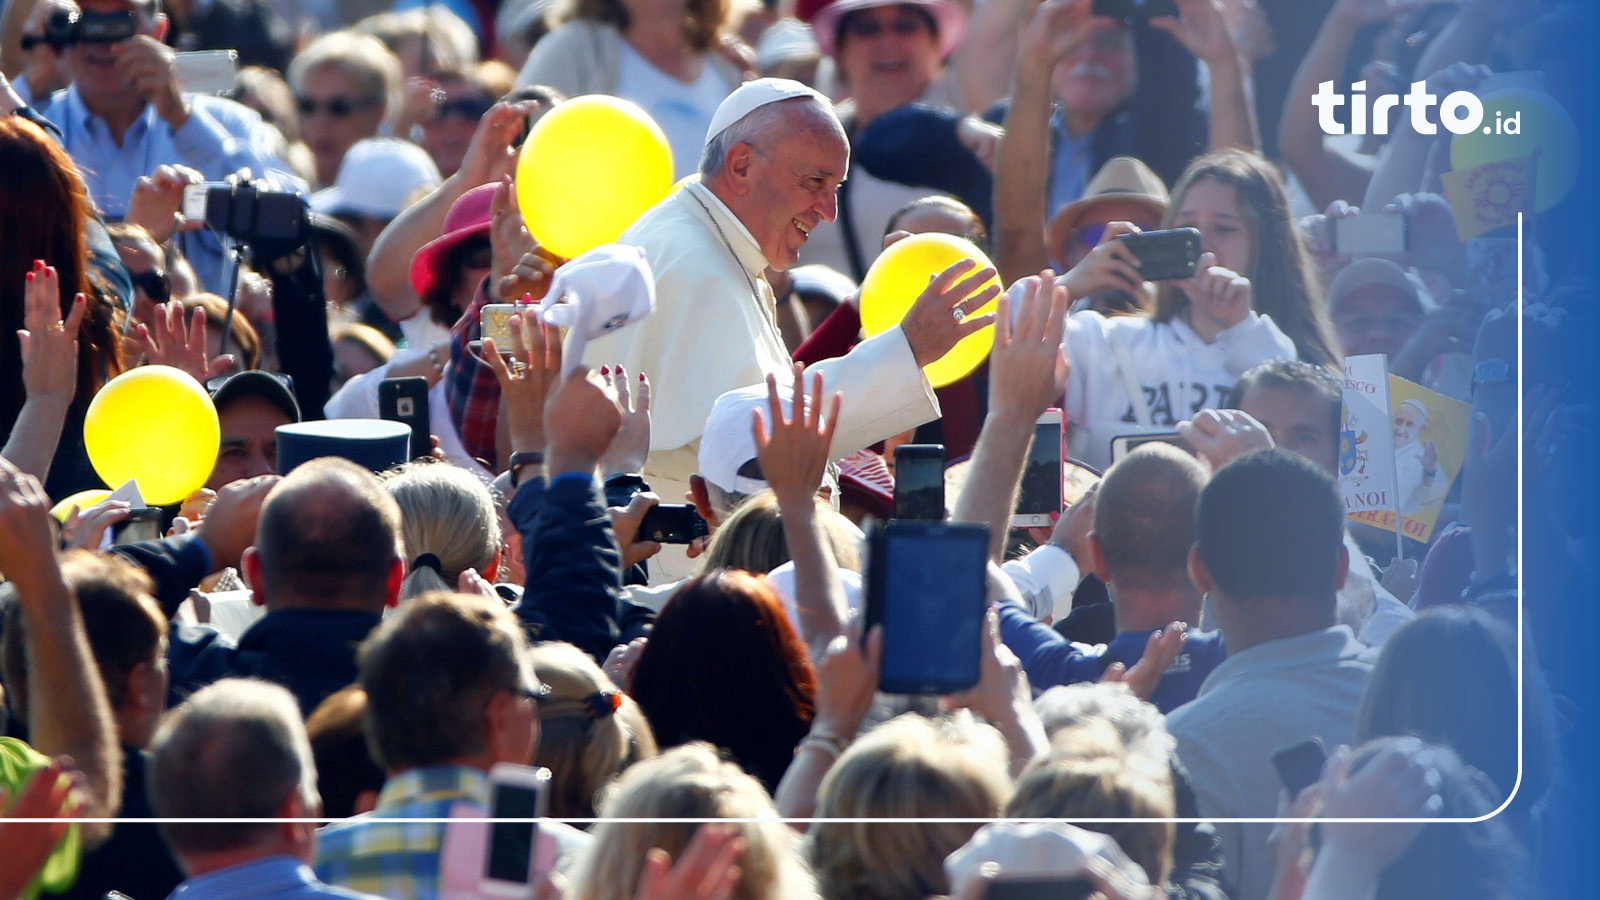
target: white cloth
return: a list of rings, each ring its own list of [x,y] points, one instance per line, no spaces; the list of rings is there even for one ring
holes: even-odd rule
[[[657,69],[626,41],[621,41],[616,94],[637,104],[647,112],[666,135],[672,156],[674,180],[698,170],[707,130],[719,105],[730,93],[729,86],[718,70],[710,64],[702,64],[698,79],[688,84]]]
[[[1072,597],[1083,575],[1069,553],[1058,545],[1045,543],[1022,557],[1004,562],[1001,566],[1018,590],[1030,615],[1042,622],[1051,620],[1062,621],[1071,610]]]
[[[618,241],[643,248],[656,280],[657,309],[648,319],[590,342],[583,360],[591,366],[620,363],[633,373],[647,373],[652,383],[652,452],[643,474],[662,497],[680,497],[697,465],[698,444],[715,399],[728,390],[761,382],[771,372],[784,384],[790,383],[790,358],[775,323],[775,300],[762,274],[767,264],[758,243],[706,186],[691,182],[649,210]],[[938,417],[937,399],[919,369],[903,333],[897,327],[861,343],[847,355],[811,367],[823,373],[827,391],[843,391],[844,401],[833,444],[835,455],[849,453]]]
[[[1436,462],[1435,473],[1431,481],[1425,479],[1422,447],[1414,440],[1396,449],[1396,496],[1398,500],[1398,513],[1403,516],[1415,516],[1420,512],[1442,504],[1450,483]]]
[[[1065,412],[1075,433],[1070,441],[1074,456],[1102,470],[1110,464],[1110,438],[1135,431],[1134,400],[1145,405],[1155,427],[1170,430],[1202,409],[1221,407],[1241,375],[1255,365],[1274,359],[1296,359],[1294,344],[1267,316],[1251,312],[1244,321],[1220,333],[1214,343],[1206,344],[1180,316],[1164,324],[1145,317],[1106,317],[1094,311],[1083,311],[1068,318],[1065,340],[1066,352],[1073,368],[1067,387]],[[1145,396],[1129,398],[1112,341],[1123,340],[1136,369],[1134,375]]]

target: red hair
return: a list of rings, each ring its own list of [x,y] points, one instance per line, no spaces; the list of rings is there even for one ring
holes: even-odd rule
[[[816,677],[804,645],[775,594],[765,582],[745,571],[713,570],[683,584],[662,609],[628,687],[649,720],[662,748],[702,739],[718,746],[773,791],[815,716]]]
[[[0,428],[10,430],[24,401],[20,347],[16,333],[24,324],[26,274],[39,259],[58,269],[61,319],[65,319],[78,292],[90,299],[79,333],[78,383],[74,403],[85,405],[99,387],[123,369],[112,307],[99,301],[90,283],[88,255],[84,229],[95,212],[71,157],[38,126],[17,116],[0,116],[0,227]]]

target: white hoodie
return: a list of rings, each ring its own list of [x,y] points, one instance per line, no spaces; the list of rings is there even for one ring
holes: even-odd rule
[[[1164,324],[1145,317],[1106,317],[1094,311],[1082,311],[1068,318],[1064,344],[1072,369],[1065,397],[1065,413],[1076,434],[1070,444],[1082,460],[1102,469],[1110,463],[1111,438],[1141,431],[1114,345],[1121,342],[1133,367],[1133,380],[1142,388],[1142,400],[1154,430],[1169,431],[1202,409],[1221,407],[1242,373],[1266,360],[1297,358],[1294,345],[1267,316],[1251,312],[1244,321],[1219,333],[1215,342],[1206,344],[1180,316]]]

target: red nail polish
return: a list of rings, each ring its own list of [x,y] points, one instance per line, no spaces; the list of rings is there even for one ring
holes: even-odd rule
[[[26,282],[31,283],[34,281],[35,273],[31,271],[26,273]]]
[[[608,366],[603,366],[601,370],[601,376],[607,376],[611,373]]]
[[[45,266],[44,260],[39,259],[35,259],[33,265],[35,270],[42,270]]]
[[[643,372],[638,375],[638,379],[641,383],[646,380],[646,376]]]

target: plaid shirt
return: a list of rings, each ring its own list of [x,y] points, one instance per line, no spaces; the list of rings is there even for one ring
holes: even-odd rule
[[[469,456],[486,461],[486,468],[496,470],[499,465],[496,449],[496,429],[500,398],[500,387],[492,369],[469,349],[468,343],[480,339],[480,312],[483,306],[494,301],[486,292],[487,277],[478,287],[471,304],[452,328],[450,342],[451,363],[446,376],[446,397],[450,418]]]
[[[424,818],[446,819],[457,802],[471,803],[487,809],[490,785],[484,771],[460,766],[436,766],[410,770],[388,779],[381,791],[375,808],[370,814],[324,826],[318,833],[315,872],[323,882],[396,900],[436,900],[440,887],[440,859],[446,826],[444,822],[420,823],[388,820]]]

